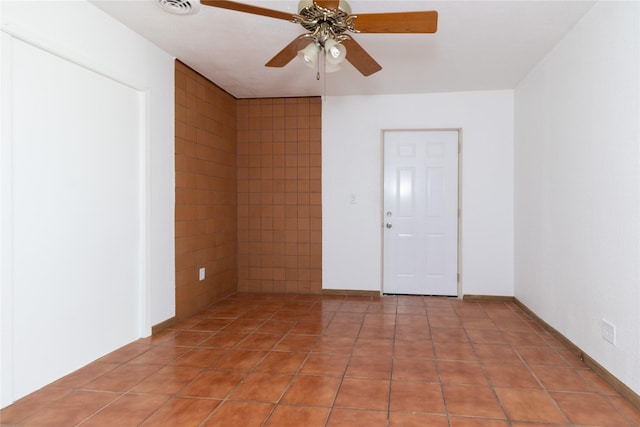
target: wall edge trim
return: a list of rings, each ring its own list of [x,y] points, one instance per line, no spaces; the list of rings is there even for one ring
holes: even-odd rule
[[[377,297],[381,297],[381,291],[361,290],[336,289],[323,289],[321,295],[334,296],[354,296]]]
[[[179,320],[176,316],[167,319],[152,326],[151,331],[152,335],[153,335],[176,324]]]
[[[514,302],[516,297],[510,296],[504,296],[486,295],[482,295],[466,294],[462,296],[463,301],[467,301],[474,302],[472,301],[485,302]]]
[[[636,394],[633,390],[621,381],[595,360],[561,333],[554,328],[537,315],[523,303],[515,297],[513,297],[513,302],[547,332],[564,345],[577,357],[581,360],[603,380],[618,392],[634,406],[640,410],[640,395]]]

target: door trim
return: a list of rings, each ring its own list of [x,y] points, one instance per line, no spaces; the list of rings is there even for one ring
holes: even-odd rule
[[[463,275],[461,274],[462,264],[462,217],[463,213],[462,186],[463,173],[462,172],[462,161],[463,149],[462,138],[463,128],[383,128],[380,133],[381,173],[380,187],[381,191],[379,215],[381,247],[380,260],[380,269],[381,285],[380,294],[385,296],[384,269],[384,225],[385,221],[384,212],[384,176],[385,158],[384,154],[385,144],[385,134],[389,132],[401,132],[403,131],[412,132],[416,131],[431,132],[454,131],[458,133],[458,186],[457,190],[458,206],[457,231],[457,294],[456,298],[462,298],[463,294]]]

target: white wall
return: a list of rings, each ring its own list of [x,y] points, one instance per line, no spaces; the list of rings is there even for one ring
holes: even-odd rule
[[[640,58],[640,4],[636,2],[599,2],[567,36],[519,85],[515,93],[515,296],[636,392],[640,394],[640,219],[640,150]],[[601,319],[606,319],[617,326],[617,343],[614,347],[601,338]]]
[[[2,2],[1,134],[0,215],[0,301],[2,324],[0,343],[0,408],[134,339],[149,334],[151,326],[174,316],[174,221],[173,58],[117,22],[87,2]]]
[[[382,129],[430,129],[453,128],[462,130],[462,149],[460,174],[462,221],[460,233],[462,294],[513,295],[513,91],[490,91],[411,95],[327,97],[323,105],[323,289],[381,290],[382,216]],[[355,204],[351,203],[351,195],[355,195]]]

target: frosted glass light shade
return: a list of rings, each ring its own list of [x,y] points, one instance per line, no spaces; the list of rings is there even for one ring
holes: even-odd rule
[[[311,68],[315,68],[317,61],[318,57],[319,47],[315,42],[312,42],[304,48],[298,52],[298,56],[307,66]]]
[[[333,64],[338,64],[342,62],[345,58],[347,53],[346,48],[341,44],[337,42],[333,39],[328,39],[325,43],[324,48],[326,52],[326,59],[328,63]]]

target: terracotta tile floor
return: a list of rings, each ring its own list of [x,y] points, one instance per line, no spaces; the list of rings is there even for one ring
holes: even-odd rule
[[[209,307],[172,328],[126,346],[20,400],[0,413],[1,425],[30,426],[297,426],[436,426],[441,427],[626,426],[640,426],[640,412],[619,395],[512,303],[468,302],[453,299],[413,297],[363,297],[237,294]]]

